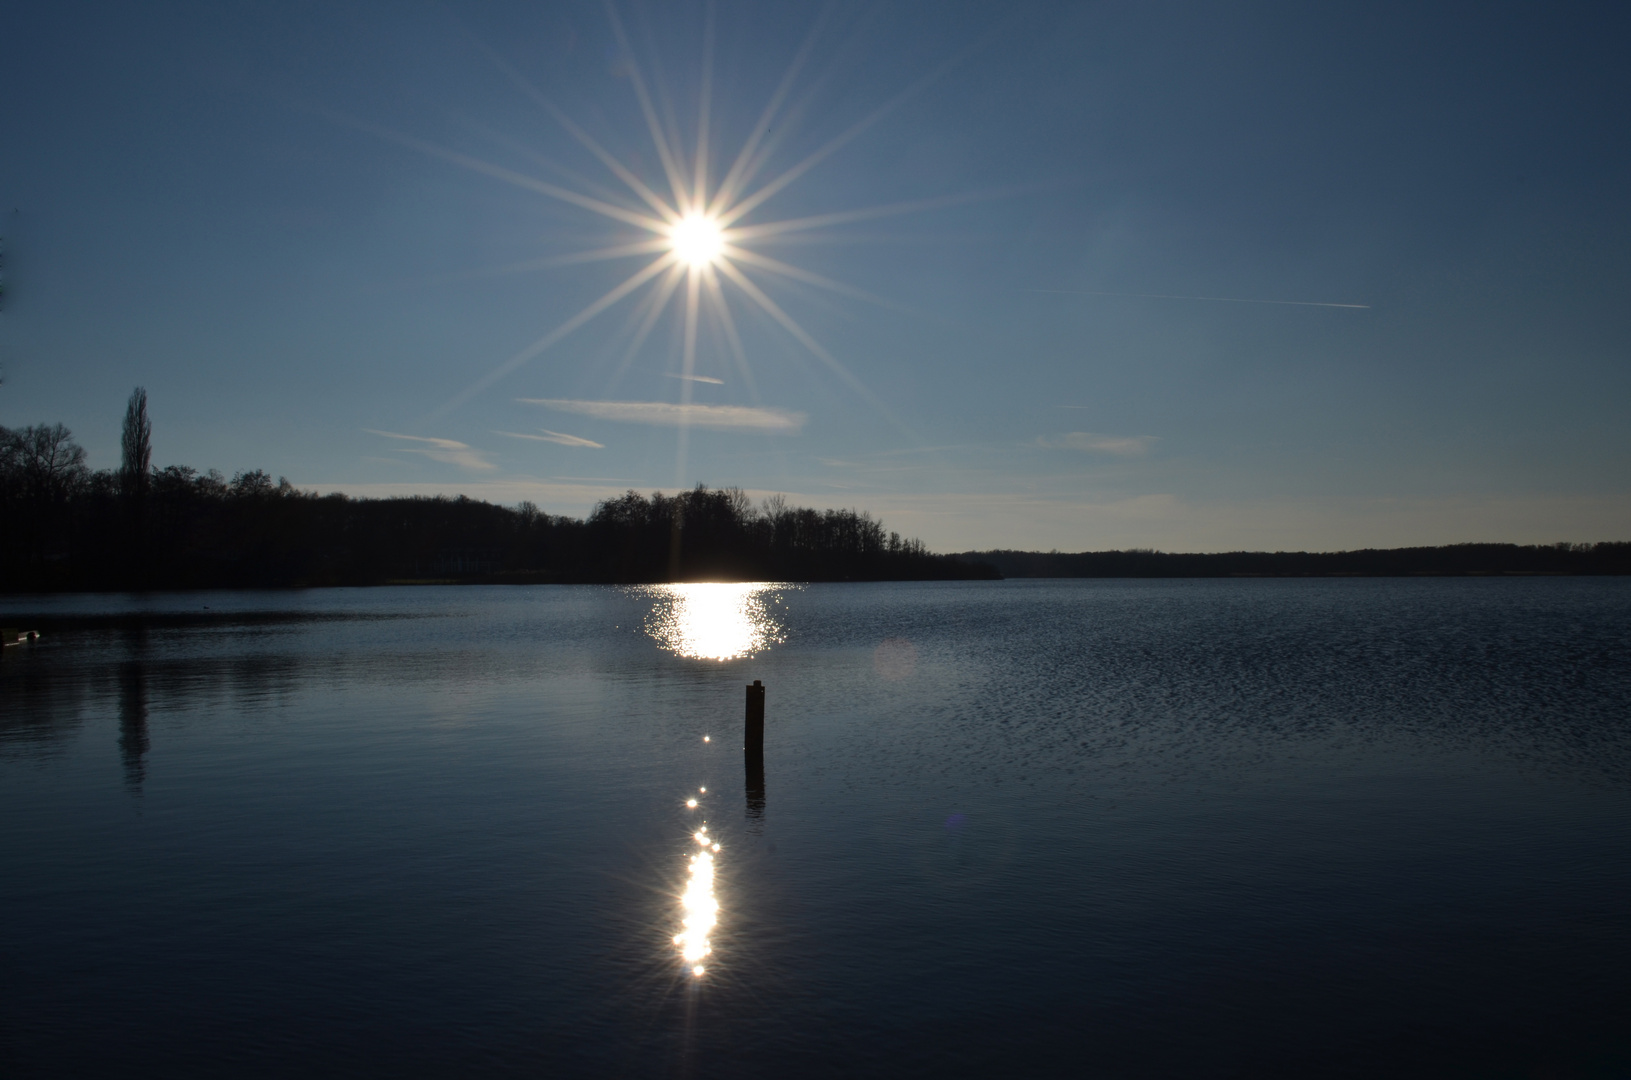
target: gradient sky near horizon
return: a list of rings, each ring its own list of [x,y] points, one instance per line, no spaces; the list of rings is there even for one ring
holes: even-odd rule
[[[1631,68],[1624,56],[1631,15],[1622,5],[1186,3],[732,3],[694,3],[618,4],[615,19],[596,1],[247,3],[27,3],[11,8],[0,67],[0,208],[8,293],[0,324],[0,425],[65,421],[99,468],[117,464],[119,419],[133,385],[149,390],[156,463],[267,471],[321,492],[466,494],[580,516],[606,495],[703,483],[870,511],[936,549],[1330,549],[1427,543],[1631,539]],[[640,339],[661,276],[495,379],[494,374],[661,254],[571,263],[571,254],[650,238],[639,229],[540,190],[536,181],[640,212],[643,200],[556,117],[550,106],[656,193],[670,187],[635,90],[642,80],[692,175],[704,75],[712,75],[707,149],[717,183],[792,69],[785,106],[769,119],[751,192],[853,133],[741,218],[744,226],[820,217],[832,223],[754,241],[738,271],[781,316],[726,277],[722,289],[741,353],[705,302],[687,375],[683,283]]]

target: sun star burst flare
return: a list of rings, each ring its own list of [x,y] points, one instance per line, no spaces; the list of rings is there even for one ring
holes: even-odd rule
[[[714,265],[721,258],[725,244],[725,234],[716,217],[705,214],[692,212],[683,218],[668,231],[673,255],[688,266],[692,271],[699,271]]]
[[[687,147],[677,132],[671,100],[654,97],[615,6],[607,3],[606,12],[664,181],[653,185],[617,157],[495,50],[482,46],[495,67],[609,172],[622,187],[614,191],[545,160],[513,140],[482,131],[565,177],[572,185],[545,179],[412,136],[349,119],[344,121],[417,151],[598,216],[621,233],[603,246],[499,268],[494,272],[507,273],[625,259],[645,259],[639,267],[606,292],[476,380],[432,414],[442,416],[536,358],[604,314],[632,301],[628,344],[614,379],[626,369],[666,315],[676,316],[680,349],[679,406],[689,407],[696,383],[721,384],[720,378],[696,374],[700,335],[706,322],[716,355],[730,360],[752,394],[752,370],[732,306],[753,305],[850,390],[904,432],[888,408],[766,291],[769,280],[776,279],[890,307],[877,297],[755,250],[799,234],[966,202],[981,196],[944,197],[772,221],[753,220],[761,207],[943,74],[948,64],[916,82],[779,173],[765,177],[803,105],[789,102],[829,17],[818,16],[734,158],[722,171],[711,158],[713,19],[712,6],[703,26],[700,91],[696,104],[694,145]],[[682,424],[678,458],[682,471],[687,431]]]

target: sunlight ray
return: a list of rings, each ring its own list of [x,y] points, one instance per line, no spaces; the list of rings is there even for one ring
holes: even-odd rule
[[[684,347],[682,359],[682,375],[688,383],[695,372],[699,307],[700,273],[693,271],[687,274],[687,294],[685,312]],[[682,395],[688,400],[690,392],[689,386],[682,388]]]
[[[628,68],[629,76],[672,191],[675,206],[683,206],[687,203],[683,170],[679,167],[651,100],[636,58],[612,1],[606,0],[605,9]]]
[[[653,30],[648,8],[640,22],[650,69],[649,90],[654,104],[660,107],[666,135],[678,172],[682,177],[688,174],[688,160],[686,156],[686,142],[681,133],[681,126],[675,110],[675,95],[670,91],[662,59],[662,51]],[[683,213],[687,202],[682,199],[677,207]]]
[[[674,209],[567,115],[500,55],[478,40],[478,44],[487,52],[491,60],[523,94],[544,110],[574,138],[630,188],[638,197],[669,222],[679,219]]]
[[[563,266],[615,259],[662,252],[671,246],[667,239],[657,238],[570,254],[556,257],[552,265]]]
[[[704,284],[713,310],[719,320],[734,360],[752,399],[757,405],[759,398],[749,363],[732,314],[715,270],[710,266],[704,271]]]
[[[684,341],[682,364],[681,406],[684,410],[678,428],[676,462],[676,486],[683,486],[688,453],[689,410],[684,408],[692,404],[695,368],[701,273],[693,268],[687,275],[687,292],[685,308]]]
[[[654,286],[652,291],[642,303],[647,308],[629,345],[609,381],[615,386],[627,369],[652,332],[686,272],[686,268],[679,260],[675,260],[664,277]],[[640,318],[640,309],[636,308],[636,316]]]
[[[703,214],[707,188],[713,57],[716,10],[714,0],[709,0],[706,8],[702,65],[702,83],[699,98],[697,147],[695,157],[692,197],[687,209],[693,214]]]
[[[679,216],[676,210],[586,132],[552,104],[545,104],[546,109],[576,140],[593,154],[644,201],[655,209],[669,222],[678,220]]]
[[[389,141],[645,231],[649,238],[611,235],[603,246],[471,272],[468,276],[509,274],[653,255],[657,256],[590,304],[470,385],[431,415],[445,414],[552,347],[615,305],[644,289],[606,350],[623,354],[611,378],[615,385],[649,342],[659,323],[672,319],[669,360],[680,359],[681,405],[691,404],[700,356],[739,371],[749,394],[758,400],[751,364],[728,292],[734,287],[867,405],[907,435],[913,435],[876,395],[765,291],[773,274],[779,290],[817,307],[830,305],[823,292],[899,311],[910,310],[874,294],[760,252],[759,244],[794,243],[824,228],[944,207],[988,197],[985,193],[966,193],[757,224],[737,224],[941,78],[962,56],[947,61],[765,183],[757,180],[845,68],[833,61],[810,77],[811,57],[831,27],[838,0],[824,3],[727,171],[713,158],[717,0],[705,0],[694,133],[681,126],[652,22],[621,12],[616,0],[602,0],[616,46],[670,194],[647,182],[567,114],[516,67],[483,42],[475,41],[505,78],[628,189],[604,186],[469,118],[455,117],[466,129],[570,182],[563,186],[433,142],[347,118],[342,121]],[[676,467],[683,480],[692,425],[680,424]],[[669,314],[683,279],[687,287],[681,307]],[[646,52],[637,57],[630,38],[639,37]],[[728,346],[729,361],[714,354]]]
[[[882,400],[874,394],[838,360],[815,340],[737,267],[727,260],[720,260],[717,266],[727,276],[790,334],[833,371],[859,396],[891,423],[904,432],[910,431],[893,413]]]
[[[743,174],[775,115],[790,92],[798,74],[807,61],[822,30],[835,7],[833,0],[829,0],[817,17],[781,82],[758,119],[708,207],[708,213],[716,215],[736,197],[739,184],[746,182]]]
[[[444,113],[468,131],[520,155],[577,185],[581,192],[602,200],[611,205],[621,205],[633,213],[641,213],[640,208],[628,199],[628,193],[611,189],[544,155],[519,140],[489,127],[455,110],[443,109]]]
[[[674,262],[673,253],[666,253],[593,302],[566,322],[513,356],[443,405],[431,415],[438,418],[557,343],[644,284]]]
[[[326,113],[336,122],[352,126],[381,138],[509,183],[592,211],[601,215],[659,233],[668,225],[663,221],[607,203],[463,153],[411,136],[336,113]]]
[[[559,256],[552,256],[468,270],[424,279],[431,284],[444,284],[495,277],[499,277],[644,254],[655,254],[666,250],[672,245],[662,238]]]
[[[835,60],[829,63],[826,70],[819,73],[791,104],[783,103],[773,129],[766,129],[756,152],[745,164],[729,202],[733,204],[770,161],[787,138],[799,130],[805,115],[818,104],[828,85],[841,69]]]
[[[907,308],[870,293],[758,253],[729,245],[722,247],[723,254],[737,261],[750,264],[762,269],[890,310],[911,313]]]
[[[913,200],[848,211],[843,211],[754,225],[733,226],[723,232],[724,239],[729,242],[769,239],[791,233],[892,216],[921,212],[985,200],[1005,197],[1015,191],[1005,189],[994,192],[969,192],[918,200]]]
[[[779,249],[793,248],[903,245],[914,246],[959,244],[989,239],[976,233],[951,233],[945,230],[937,230],[931,234],[906,231],[869,230],[822,233],[816,232],[792,232],[759,239],[756,243],[774,246]]]
[[[937,81],[962,59],[961,55],[951,59],[904,89],[891,100],[826,143],[804,159],[764,185],[753,194],[735,203],[718,217],[722,226],[729,226],[792,183],[834,152],[867,130],[900,106]]]

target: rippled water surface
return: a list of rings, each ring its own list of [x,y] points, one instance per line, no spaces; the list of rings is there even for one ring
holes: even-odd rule
[[[1631,581],[1528,579],[392,589],[5,600],[0,622],[44,631],[39,643],[6,649],[0,684],[0,1075],[1043,1076],[1631,1076]],[[763,779],[743,768],[744,684],[767,685]]]

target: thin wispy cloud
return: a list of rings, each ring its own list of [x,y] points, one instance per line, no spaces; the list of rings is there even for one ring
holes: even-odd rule
[[[520,402],[609,421],[650,425],[792,434],[800,431],[808,418],[805,413],[775,408],[664,402],[519,398]]]
[[[437,461],[476,471],[492,470],[497,468],[482,456],[482,452],[456,440],[415,436],[370,429],[362,429],[367,433],[387,438],[424,444],[420,446],[396,448],[398,452],[420,454]]]
[[[542,434],[533,434],[504,431],[493,431],[497,434],[519,439],[553,443],[570,447],[602,449],[605,445],[589,439],[539,428]]]
[[[1083,432],[1070,432],[1060,435],[1044,435],[1039,438],[1037,445],[1052,449],[1064,449],[1126,457],[1141,456],[1149,451],[1156,438],[1152,436],[1128,436]]]
[[[690,382],[697,382],[716,385],[724,385],[724,380],[713,377],[691,374],[693,375],[674,373],[664,373],[667,377]]]

